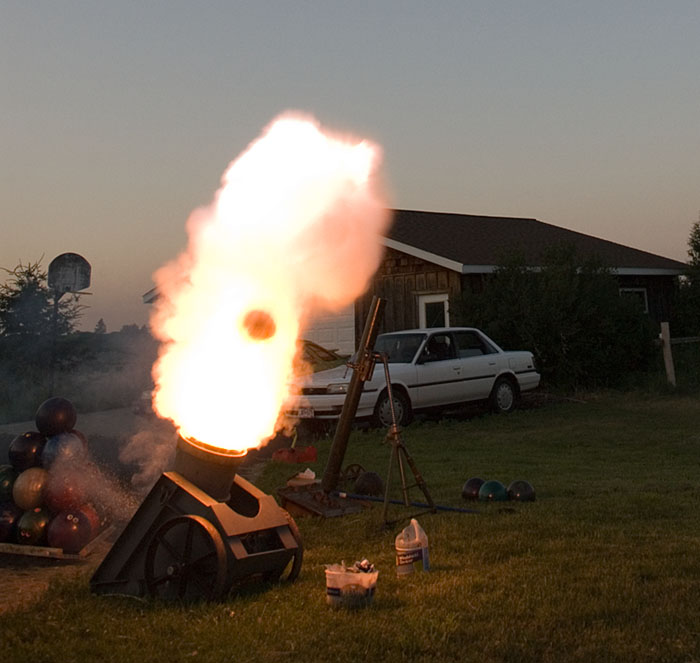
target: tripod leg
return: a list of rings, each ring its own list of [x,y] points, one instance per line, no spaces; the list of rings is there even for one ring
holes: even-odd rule
[[[397,450],[395,446],[392,446],[392,450],[390,455],[389,462],[385,487],[385,493],[384,500],[382,517],[384,522],[387,523],[388,508],[389,500],[389,494],[392,470],[392,466],[395,454],[397,456]]]

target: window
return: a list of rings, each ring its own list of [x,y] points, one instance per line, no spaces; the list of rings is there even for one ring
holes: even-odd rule
[[[448,293],[430,295],[420,295],[418,299],[419,311],[419,326],[422,328],[445,327],[449,326],[449,297]]]
[[[459,357],[462,358],[492,354],[497,351],[475,331],[457,331],[453,333],[457,343]]]
[[[620,296],[632,298],[639,302],[642,311],[645,313],[649,312],[648,306],[647,289],[643,287],[630,287],[619,289]]]
[[[439,333],[432,336],[428,341],[422,353],[421,358],[423,362],[427,362],[442,361],[456,358],[455,347],[449,334]]]

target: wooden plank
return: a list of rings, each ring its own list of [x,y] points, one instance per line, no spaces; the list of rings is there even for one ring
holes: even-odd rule
[[[62,560],[79,561],[84,561],[93,550],[98,543],[103,540],[114,531],[115,527],[111,525],[106,528],[86,545],[79,553],[64,553],[63,549],[46,546],[35,546],[19,544],[5,543],[0,543],[0,553]]]

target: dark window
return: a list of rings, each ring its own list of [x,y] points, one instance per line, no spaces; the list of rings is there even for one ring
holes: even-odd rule
[[[458,347],[459,358],[462,358],[492,354],[497,351],[477,333],[473,331],[457,331],[453,333]]]
[[[445,304],[442,300],[438,302],[426,302],[425,305],[426,327],[430,328],[439,327],[446,327],[445,314]]]
[[[456,353],[453,341],[450,334],[434,334],[428,341],[422,355],[423,362],[439,361],[456,358]]]

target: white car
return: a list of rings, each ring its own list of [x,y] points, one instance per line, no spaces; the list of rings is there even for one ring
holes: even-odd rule
[[[478,329],[462,327],[407,330],[382,334],[376,340],[374,351],[387,356],[397,424],[404,425],[410,423],[414,411],[436,409],[472,401],[488,400],[497,412],[510,412],[517,406],[521,392],[536,389],[540,381],[532,353],[525,351],[505,351]],[[294,418],[328,420],[337,419],[342,409],[352,373],[346,365],[312,374],[296,388],[297,394],[287,405],[286,414]],[[356,418],[371,418],[378,424],[387,428],[392,422],[383,362],[377,361],[372,379],[365,382],[356,414]]]

